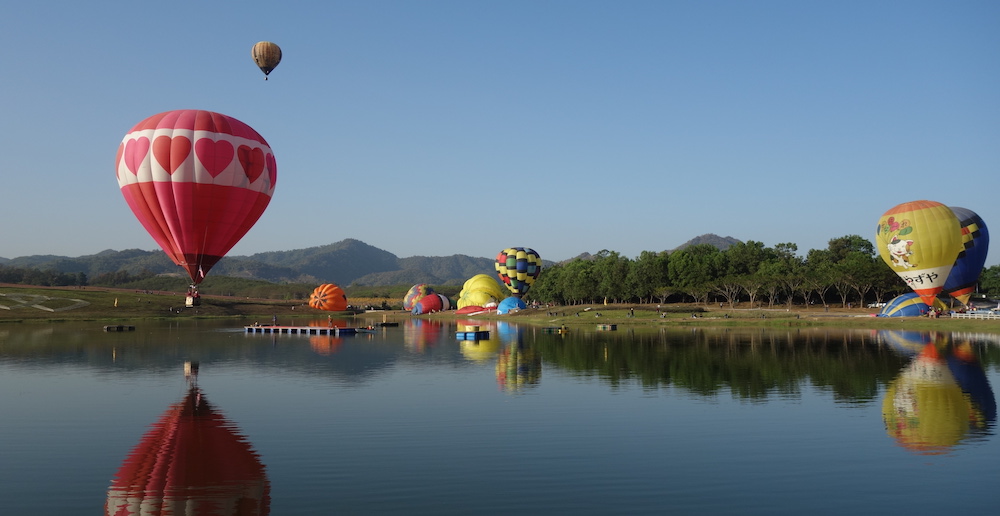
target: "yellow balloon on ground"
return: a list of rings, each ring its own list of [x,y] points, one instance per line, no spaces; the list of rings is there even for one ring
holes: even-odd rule
[[[879,220],[876,232],[876,241],[880,255],[887,265],[901,277],[913,291],[920,295],[926,305],[933,306],[935,296],[941,292],[958,255],[962,248],[961,227],[958,219],[949,207],[937,202],[922,200],[900,204],[884,213]]]
[[[472,277],[464,283],[463,288],[459,294],[459,298],[457,302],[457,308],[461,309],[467,306],[483,306],[494,305],[505,297],[504,293],[499,284],[492,276],[485,274],[479,274]]]

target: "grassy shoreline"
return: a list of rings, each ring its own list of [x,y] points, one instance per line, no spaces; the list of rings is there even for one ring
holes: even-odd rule
[[[611,305],[596,304],[537,308],[500,316],[493,314],[466,316],[450,311],[418,316],[400,310],[363,313],[333,313],[337,317],[356,317],[361,321],[375,318],[400,321],[415,317],[434,320],[500,320],[545,326],[585,327],[600,324],[641,327],[721,326],[726,327],[829,327],[870,329],[962,331],[1000,333],[1000,320],[953,319],[947,316],[937,319],[922,317],[873,318],[871,309],[853,309],[813,307],[735,308],[693,304],[649,305]],[[332,314],[311,308],[303,300],[274,300],[241,298],[225,296],[204,296],[201,307],[184,308],[184,293],[143,291],[89,287],[69,287],[55,288],[10,286],[0,288],[0,323],[82,321],[120,322],[149,319],[207,318],[227,318],[268,321],[276,317],[281,323],[291,324],[296,319],[314,319]]]

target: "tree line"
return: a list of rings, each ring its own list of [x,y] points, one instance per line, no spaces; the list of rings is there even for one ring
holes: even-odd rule
[[[694,245],[670,252],[644,251],[633,260],[613,251],[603,250],[595,255],[546,267],[525,296],[528,300],[565,305],[603,303],[654,303],[687,302],[736,304],[765,307],[820,304],[861,305],[884,302],[910,289],[880,258],[870,240],[857,235],[849,235],[829,240],[827,249],[812,249],[802,258],[795,243],[781,243],[771,247],[755,241],[737,243],[724,250],[709,244]],[[155,274],[146,269],[136,272],[120,270],[89,277],[85,274],[0,265],[0,283],[46,286],[95,286],[174,291],[185,291],[188,278]],[[200,287],[203,293],[273,299],[307,299],[314,285],[300,284],[280,284],[234,277],[210,276]],[[347,287],[349,296],[401,298],[410,285],[398,285],[393,287]],[[980,278],[978,291],[989,297],[1000,297],[1000,264],[985,268]],[[434,286],[441,293],[454,297],[462,287]]]
[[[869,240],[857,235],[848,235],[830,240],[826,249],[812,249],[803,257],[798,255],[796,243],[781,243],[769,248],[760,242],[750,241],[735,244],[724,250],[709,244],[695,245],[671,252],[644,251],[634,260],[604,249],[589,259],[580,258],[545,268],[526,296],[533,300],[564,305],[603,303],[662,303],[675,302],[724,303],[732,307],[745,303],[755,307],[791,306],[795,304],[838,304],[844,307],[885,302],[910,289],[882,260]],[[1000,265],[984,269],[980,282],[980,292],[1000,296]]]

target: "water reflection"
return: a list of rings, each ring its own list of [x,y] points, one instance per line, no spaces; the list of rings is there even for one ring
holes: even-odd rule
[[[425,352],[429,348],[434,346],[441,338],[444,331],[444,322],[435,320],[419,319],[411,319],[405,322],[403,329],[403,340],[407,348],[414,352],[419,353]]]
[[[497,332],[504,346],[498,357],[495,370],[498,386],[508,392],[516,392],[539,384],[542,371],[542,357],[533,347],[525,344],[521,328],[515,325],[504,322],[497,322]]]
[[[268,515],[270,505],[270,487],[264,466],[246,438],[210,404],[196,383],[197,364],[186,364],[189,379],[187,396],[167,410],[131,451],[119,469],[108,491],[104,514],[113,516],[194,514],[208,516],[241,515]]]
[[[996,420],[996,402],[984,370],[969,342],[950,343],[950,336],[933,332],[886,332],[887,341],[904,354],[914,355],[912,360],[888,386],[883,403],[882,410],[887,432],[901,446],[914,453],[932,455],[949,453],[959,444],[982,439],[991,434]]]

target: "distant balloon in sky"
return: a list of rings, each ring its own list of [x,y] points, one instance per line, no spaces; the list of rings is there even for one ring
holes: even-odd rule
[[[347,309],[347,298],[345,293],[337,284],[322,284],[314,289],[310,296],[309,305],[314,308],[327,311],[343,311]]]
[[[271,71],[280,63],[282,55],[281,49],[277,44],[267,41],[262,41],[255,44],[252,48],[251,54],[254,62],[261,70],[265,75],[265,81]]]
[[[936,295],[941,292],[962,247],[960,222],[950,208],[938,202],[922,200],[900,204],[884,213],[879,220],[876,231],[876,239],[879,252],[886,264],[902,278],[913,291],[919,294],[925,305],[933,306]]]
[[[944,285],[944,291],[965,305],[969,305],[969,299],[975,291],[981,273],[986,262],[989,244],[989,235],[987,227],[979,215],[969,209],[957,207],[951,207],[952,211],[960,221],[962,246],[954,265]]]
[[[187,271],[193,285],[199,284],[212,267],[241,239],[260,217],[271,200],[276,182],[276,163],[272,150],[262,136],[249,126],[234,118],[214,112],[198,110],[174,110],[154,115],[140,122],[125,135],[118,149],[115,165],[118,184],[127,203],[139,221],[172,260]]]
[[[506,248],[499,253],[495,261],[495,267],[497,274],[514,296],[519,297],[523,296],[538,277],[542,268],[541,258],[533,249],[521,247]]]

